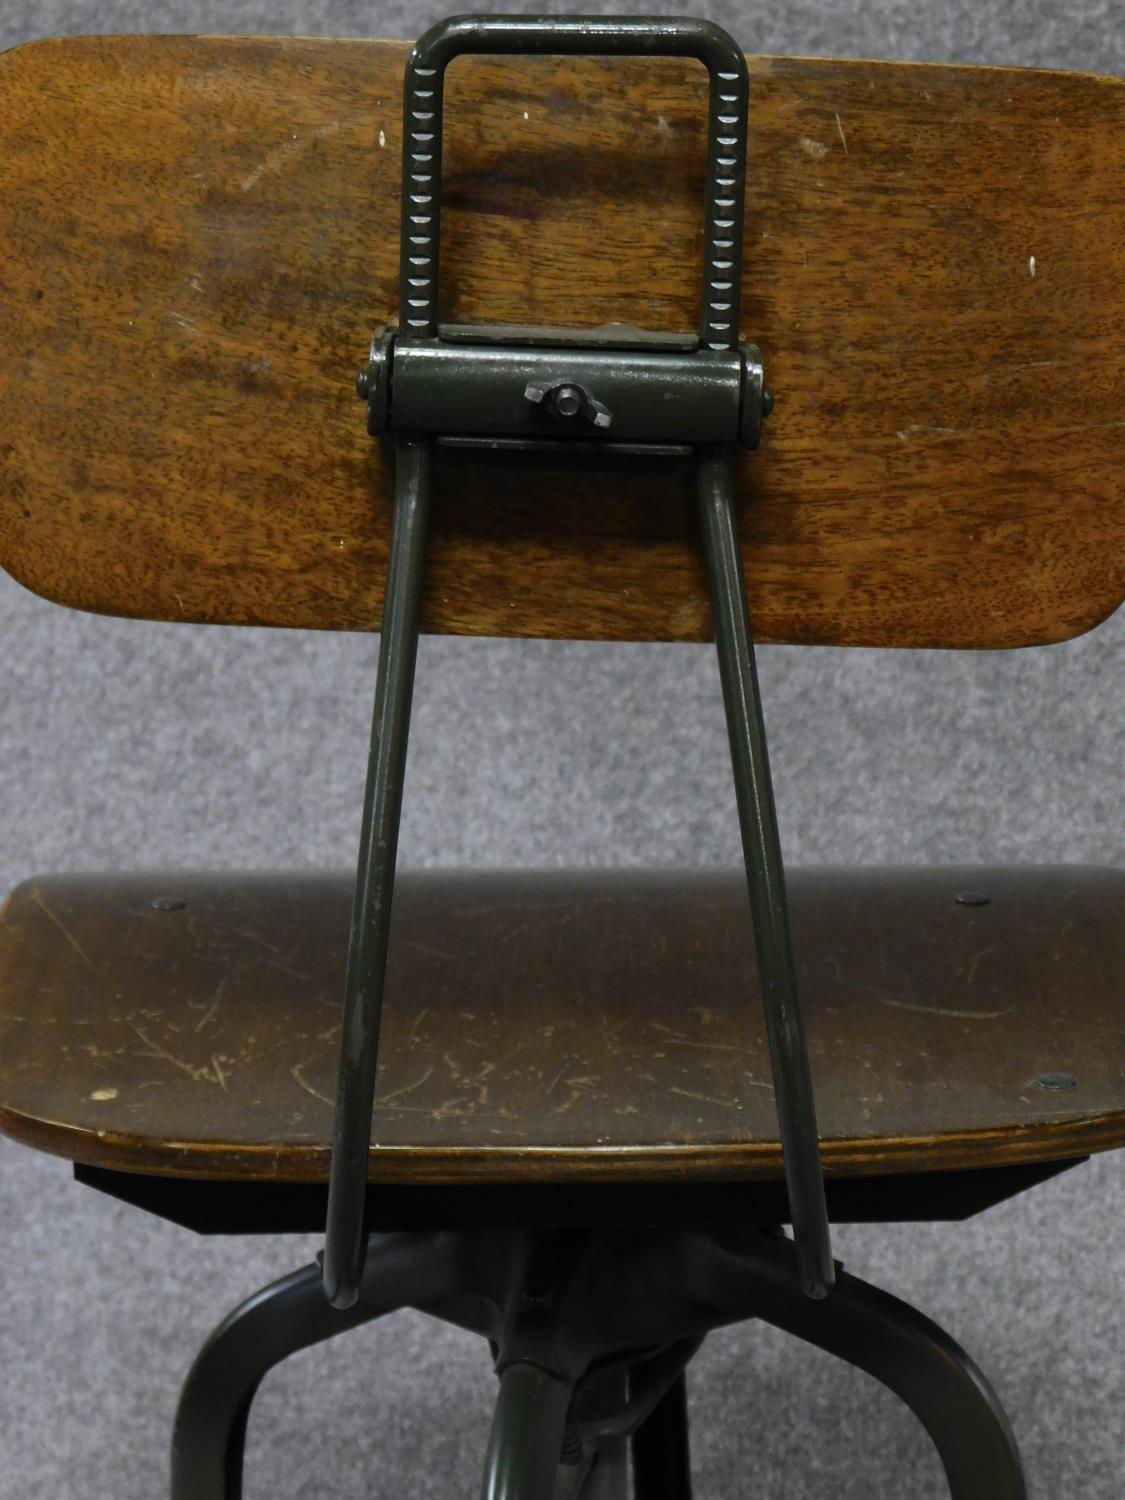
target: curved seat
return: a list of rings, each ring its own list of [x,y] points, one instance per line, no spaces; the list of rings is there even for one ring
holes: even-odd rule
[[[370,1176],[400,1182],[712,1179],[782,1175],[744,881],[740,873],[441,873],[403,875],[397,887]],[[33,1145],[89,1165],[174,1176],[317,1181],[327,1176],[352,878],[348,875],[143,875],[42,877],[14,891],[0,921],[0,1128]],[[840,1175],[936,1170],[1074,1157],[1125,1143],[1125,1061],[1120,999],[1125,990],[1125,871],[1060,868],[794,871],[791,879],[794,937],[806,1011],[826,1171]]]

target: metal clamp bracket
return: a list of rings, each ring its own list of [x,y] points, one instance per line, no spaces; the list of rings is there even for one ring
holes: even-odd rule
[[[741,51],[721,27],[690,18],[461,16],[430,29],[414,46],[405,74],[399,329],[379,332],[356,388],[368,406],[368,430],[396,439],[395,507],[348,965],[324,1266],[325,1294],[336,1307],[353,1306],[362,1279],[366,1240],[364,1220],[379,1030],[422,591],[433,443],[539,450],[579,446],[620,452],[695,453],[701,525],[792,1217],[806,1291],[823,1297],[834,1279],[807,1048],[795,981],[784,880],[734,505],[729,446],[756,448],[771,405],[758,348],[738,342],[749,75]],[[598,331],[450,326],[438,323],[443,92],[445,69],[455,56],[466,53],[692,56],[711,74],[703,273],[698,336],[657,335],[619,325]]]

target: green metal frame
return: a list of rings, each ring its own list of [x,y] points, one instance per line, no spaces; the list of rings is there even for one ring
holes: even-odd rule
[[[240,1500],[246,1423],[255,1392],[267,1372],[290,1354],[408,1305],[488,1339],[500,1378],[481,1491],[482,1500],[626,1500],[627,1448],[632,1447],[635,1500],[692,1500],[682,1371],[709,1331],[746,1319],[760,1318],[866,1371],[903,1399],[926,1428],[944,1465],[952,1500],[1026,1500],[1026,1487],[1011,1427],[986,1379],[956,1342],[913,1308],[837,1268],[836,1289],[826,1301],[806,1297],[795,1244],[768,1230],[634,1230],[421,1232],[373,1235],[356,1302],[342,1313],[324,1300],[321,1267],[316,1263],[266,1288],[233,1311],[202,1349],[185,1383],[174,1429],[171,1500]]]
[[[694,19],[458,17],[426,32],[412,51],[405,77],[400,329],[376,341],[357,387],[368,406],[368,430],[396,436],[395,508],[347,979],[324,1263],[325,1295],[339,1309],[354,1305],[362,1281],[372,1106],[424,565],[431,448],[435,440],[560,452],[568,449],[695,453],[704,545],[793,1225],[807,1295],[825,1297],[834,1275],[809,1063],[793,964],[784,880],[733,497],[729,446],[755,446],[770,402],[757,349],[738,343],[748,81],[743,53],[720,27]],[[706,64],[711,82],[699,337],[688,340],[627,331],[620,337],[576,339],[560,330],[443,330],[438,323],[443,80],[449,61],[464,52],[692,56]],[[684,426],[668,433],[669,413]]]

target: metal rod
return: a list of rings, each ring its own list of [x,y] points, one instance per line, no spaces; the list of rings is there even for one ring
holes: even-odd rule
[[[486,1457],[480,1500],[547,1500],[553,1492],[558,1471],[562,1441],[573,1388],[570,1382],[540,1367],[523,1361],[509,1365],[502,1371]]]
[[[324,1293],[335,1308],[349,1308],[356,1301],[363,1272],[366,1241],[364,1216],[379,1035],[421,606],[430,493],[431,450],[429,440],[399,439],[396,451],[395,504],[356,882],[346,975],[342,1044],[331,1164],[324,1272]]]
[[[337,1314],[324,1302],[321,1267],[315,1263],[260,1290],[232,1311],[208,1338],[184,1383],[175,1421],[171,1462],[171,1500],[242,1500],[245,1434],[252,1401],[262,1380],[270,1370],[290,1355],[403,1307],[449,1296],[460,1284],[455,1244],[448,1237],[418,1233],[375,1236],[357,1303],[347,1314]]]
[[[698,1352],[704,1341],[702,1335],[675,1341],[631,1368],[628,1400],[619,1404],[617,1410],[598,1421],[582,1423],[583,1437],[598,1443],[619,1438],[633,1438],[647,1422],[669,1389],[683,1374],[688,1363]]]
[[[824,1297],[835,1281],[807,1044],[796,983],[783,869],[735,512],[730,461],[727,449],[701,449],[697,474],[701,528],[731,752],[736,795],[791,1213],[805,1292],[811,1297]]]
[[[709,71],[710,85],[702,287],[699,326],[701,344],[712,351],[734,349],[738,343],[749,77],[745,56],[728,33],[712,22],[693,17],[613,16],[530,16],[499,14],[456,16],[435,25],[418,39],[408,61],[404,80],[403,177],[400,290],[403,303],[401,337],[428,339],[437,335],[444,80],[449,62],[462,53],[523,55],[678,56],[699,59]]]
[[[630,1450],[627,1431],[607,1437],[597,1445],[591,1469],[575,1492],[579,1500],[630,1500],[629,1467]],[[622,1411],[629,1403],[629,1376],[627,1367],[620,1365],[599,1371],[591,1371],[584,1380],[580,1399],[583,1406]]]
[[[834,1295],[824,1304],[813,1308],[790,1283],[777,1242],[746,1280],[757,1285],[755,1316],[865,1371],[897,1395],[925,1427],[937,1449],[949,1486],[950,1500],[1027,1500],[1027,1486],[1013,1429],[991,1385],[964,1349],[946,1332],[911,1306],[841,1270]],[[736,1295],[731,1284],[723,1289],[724,1296]]]

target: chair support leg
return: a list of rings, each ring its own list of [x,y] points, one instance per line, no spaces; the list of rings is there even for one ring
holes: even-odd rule
[[[942,1329],[906,1303],[843,1272],[832,1296],[813,1305],[793,1286],[787,1297],[773,1285],[757,1316],[868,1372],[897,1394],[922,1422],[939,1451],[953,1500],[1026,1500],[1026,1485],[1013,1431],[993,1389],[967,1353]]]
[[[335,1311],[324,1298],[321,1266],[315,1263],[277,1281],[246,1300],[219,1325],[200,1352],[184,1384],[174,1427],[171,1468],[171,1500],[241,1500],[243,1453],[249,1411],[258,1386],[270,1369],[293,1353],[406,1306],[448,1294],[452,1281],[452,1247],[444,1238],[419,1234],[372,1237],[360,1298],[348,1312]]]
[[[508,1366],[502,1374],[488,1445],[481,1500],[548,1500],[554,1493],[566,1420],[573,1389],[572,1383],[537,1366],[522,1361]]]
[[[631,1441],[635,1500],[692,1500],[686,1377],[682,1373],[667,1390],[649,1416],[633,1435]]]
[[[597,1443],[594,1461],[582,1487],[578,1491],[579,1500],[629,1500],[629,1438],[624,1435]],[[623,1366],[593,1373],[584,1383],[580,1406],[587,1412],[593,1403],[608,1415],[626,1410],[630,1396],[628,1370]]]
[[[289,1354],[401,1307],[414,1306],[481,1333],[491,1341],[502,1371],[482,1490],[485,1500],[621,1500],[624,1444],[633,1433],[637,1500],[690,1500],[690,1483],[682,1368],[708,1331],[756,1316],[866,1371],[899,1395],[925,1426],[939,1451],[953,1500],[1026,1500],[1026,1487],[1011,1427],[990,1386],[965,1352],[929,1319],[895,1298],[841,1271],[833,1295],[815,1302],[806,1296],[794,1243],[749,1229],[741,1231],[620,1232],[396,1234],[372,1236],[357,1302],[346,1311],[333,1310],[323,1295],[320,1267],[312,1265],[257,1293],[227,1318],[203,1348],[184,1386],[173,1439],[171,1500],[240,1500],[246,1423],[255,1391],[267,1371]],[[622,1371],[632,1361],[628,1402]]]

